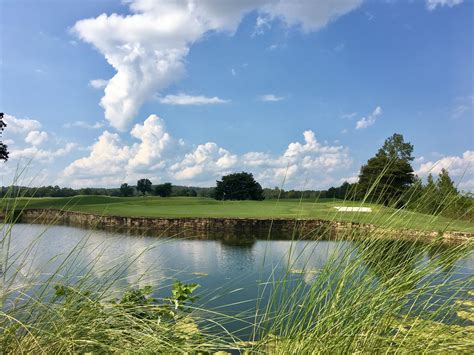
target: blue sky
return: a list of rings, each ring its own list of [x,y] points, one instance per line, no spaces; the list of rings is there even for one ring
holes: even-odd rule
[[[286,188],[323,188],[354,180],[362,164],[375,153],[388,135],[398,132],[415,145],[415,169],[421,177],[447,167],[464,190],[474,190],[473,63],[473,20],[474,2],[457,0],[399,1],[309,1],[251,0],[244,2],[184,1],[24,1],[1,0],[0,109],[7,114],[8,127],[3,135],[11,152],[11,160],[0,167],[1,183],[6,185],[13,179],[18,165],[29,164],[25,180],[33,178],[35,184],[58,184],[62,186],[117,186],[123,182],[134,183],[139,177],[148,177],[154,182],[209,186],[224,173],[243,170],[251,171],[264,186],[278,186],[286,175]]]

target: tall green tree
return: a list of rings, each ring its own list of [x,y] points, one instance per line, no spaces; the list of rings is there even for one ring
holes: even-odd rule
[[[145,178],[137,181],[137,191],[141,192],[144,195],[152,191],[152,184],[150,180]]]
[[[133,187],[128,185],[127,183],[123,183],[120,187],[120,195],[124,197],[129,197],[134,195]]]
[[[404,141],[403,135],[395,133],[390,137],[386,139],[383,145],[378,151],[375,156],[369,159],[366,164],[362,166],[359,176],[358,189],[360,199],[366,197],[369,201],[380,202],[386,205],[393,204],[401,205],[404,202],[400,200],[402,196],[414,181],[414,172],[411,165],[413,149],[413,145]]]
[[[0,143],[0,160],[8,161],[9,153],[7,149],[8,148],[1,140]],[[4,121],[4,113],[0,113],[0,139],[2,135],[5,127],[7,126],[5,122]]]
[[[414,176],[414,179],[412,184],[407,190],[405,194],[404,200],[407,202],[406,206],[412,209],[419,210],[421,213],[420,209],[422,201],[424,190],[422,179],[417,176]]]
[[[161,197],[167,197],[171,196],[172,190],[172,184],[170,183],[163,183],[165,184],[160,184],[156,186],[154,190],[154,194]]]
[[[453,180],[451,179],[447,170],[443,168],[439,174],[438,176],[437,185],[438,190],[441,196],[454,195],[458,195],[458,191],[454,184]]]
[[[218,200],[264,200],[263,190],[260,184],[256,181],[251,173],[242,172],[227,175],[222,177],[222,180],[216,182],[215,197]]]
[[[453,180],[451,179],[447,170],[443,168],[438,176],[437,182],[438,202],[440,213],[446,216],[451,217],[455,217],[458,211],[460,195],[454,184]]]
[[[419,208],[419,212],[423,212],[426,213],[431,214],[435,213],[438,208],[438,199],[439,197],[437,184],[434,179],[432,174],[430,173],[427,178],[427,184],[423,188],[423,192],[420,203]]]

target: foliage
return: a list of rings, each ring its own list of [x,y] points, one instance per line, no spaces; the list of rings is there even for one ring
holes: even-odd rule
[[[182,186],[177,186],[173,185],[172,188],[172,196],[195,197],[211,197],[212,193],[211,192],[212,188],[198,188]]]
[[[144,195],[152,191],[152,184],[150,180],[145,178],[137,181],[137,191],[141,192]]]
[[[154,193],[157,196],[163,197],[167,197],[171,196],[172,192],[172,184],[170,183],[163,183],[165,184],[160,184],[155,186]]]
[[[3,331],[0,337],[0,345],[5,353],[25,352],[42,353],[84,353],[133,352],[165,351],[173,348],[182,350],[205,347],[201,331],[195,321],[189,315],[190,311],[186,306],[194,299],[191,295],[197,286],[196,284],[180,284],[180,288],[187,290],[187,294],[181,293],[179,307],[175,306],[175,296],[161,302],[151,296],[152,290],[150,286],[126,289],[120,299],[108,300],[90,289],[83,290],[81,285],[71,286],[56,283],[52,298],[37,309],[33,317],[31,315],[19,313],[15,323],[10,320],[14,312],[10,310],[10,318],[4,317],[0,322],[0,327]],[[39,306],[39,301],[32,300],[32,307]],[[36,326],[29,326],[28,322],[37,322]]]
[[[0,187],[0,197],[6,196],[6,195],[9,190],[12,195],[18,196],[31,197],[70,197],[80,195],[91,195],[98,196],[96,195],[111,196],[123,196],[119,188],[84,188],[74,189],[66,187],[62,187],[55,185],[57,186],[26,187],[24,186],[4,186]],[[172,187],[172,192],[171,196],[200,197],[214,197],[213,188],[178,186],[174,185]],[[133,192],[134,192],[135,187],[129,185]]]
[[[359,198],[374,202],[379,202],[385,205],[401,206],[401,198],[406,191],[414,181],[414,176],[413,169],[410,163],[413,159],[412,155],[413,147],[410,143],[405,143],[402,134],[395,134],[387,139],[374,157],[370,158],[366,164],[361,167],[357,189],[358,189]]]
[[[1,140],[0,143],[0,160],[2,160],[7,161],[8,159],[9,153],[7,149],[8,148]],[[0,139],[1,137],[5,127],[7,126],[5,122],[4,121],[4,113],[0,113]]]
[[[410,209],[432,215],[439,215],[454,219],[474,220],[474,199],[468,194],[461,194],[455,186],[446,169],[442,169],[435,181],[432,174],[428,174],[426,186],[422,184],[421,180],[417,179],[408,191],[404,199],[409,200],[406,206]]]
[[[129,186],[127,183],[123,183],[120,187],[120,195],[123,197],[129,197],[134,195],[134,191],[133,187]]]
[[[172,287],[172,296],[171,301],[175,306],[176,309],[184,309],[186,302],[194,302],[197,298],[195,295],[193,298],[192,293],[200,286],[196,283],[188,284],[184,284],[178,280],[175,280]]]
[[[220,200],[264,200],[263,190],[260,184],[256,181],[251,173],[242,172],[240,173],[235,173],[223,176],[221,181],[216,181],[217,184],[215,192],[215,199]]]

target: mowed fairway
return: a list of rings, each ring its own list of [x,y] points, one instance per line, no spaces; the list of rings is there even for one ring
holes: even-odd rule
[[[70,198],[31,198],[3,199],[0,204],[3,210],[28,208],[50,208],[104,215],[134,217],[167,217],[172,218],[197,217],[254,218],[313,219],[336,220],[368,223],[395,228],[408,228],[428,230],[445,230],[474,232],[474,223],[469,221],[456,221],[445,218],[389,208],[379,205],[328,199],[323,199],[315,201],[284,200],[244,201],[219,201],[207,198],[187,197],[162,198],[158,197],[132,197],[128,198],[101,196],[77,196]],[[361,206],[373,208],[371,213],[351,212],[337,212],[335,206]]]

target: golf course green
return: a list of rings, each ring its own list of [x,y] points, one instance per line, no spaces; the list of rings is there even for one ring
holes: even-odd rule
[[[341,221],[349,221],[361,223],[369,223],[385,227],[440,231],[448,230],[453,231],[474,232],[474,222],[463,220],[453,220],[443,217],[418,213],[410,211],[391,208],[375,204],[363,204],[356,202],[333,199],[305,200],[290,199],[284,200],[242,201],[218,201],[210,198],[188,197],[175,197],[165,198],[148,196],[142,197],[78,196],[62,198],[27,198],[3,199],[0,203],[0,208],[5,211],[27,209],[57,209],[101,215],[132,217],[161,218],[183,218],[187,217],[208,218],[300,219],[315,219]],[[334,208],[339,206],[349,206],[370,207],[373,211],[368,213],[358,212],[339,212]]]

